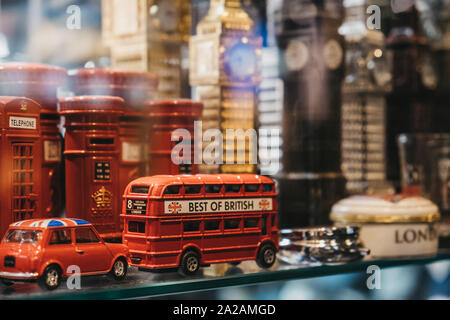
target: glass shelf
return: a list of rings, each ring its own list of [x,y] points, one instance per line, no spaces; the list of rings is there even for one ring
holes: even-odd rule
[[[411,265],[422,265],[450,259],[450,251],[441,251],[436,257],[420,259],[378,260],[366,259],[361,261],[339,265],[319,266],[297,266],[287,265],[281,262],[277,263],[269,270],[263,270],[257,267],[255,261],[246,261],[237,266],[226,264],[218,264],[202,269],[199,275],[192,277],[183,277],[175,271],[158,273],[142,272],[135,268],[130,268],[127,278],[121,282],[116,282],[106,276],[86,277],[81,279],[81,290],[68,290],[66,282],[62,283],[60,288],[52,292],[42,290],[35,284],[16,284],[11,287],[1,286],[0,299],[132,299],[174,294],[236,286],[260,284],[269,282],[311,278],[350,273],[366,272],[367,266],[376,265],[382,268],[397,267]]]

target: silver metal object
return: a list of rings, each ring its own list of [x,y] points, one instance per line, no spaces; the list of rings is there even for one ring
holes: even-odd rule
[[[287,229],[281,230],[280,239],[280,244],[279,259],[284,262],[290,264],[340,264],[360,260],[370,253],[370,249],[364,248],[359,238],[359,227],[348,226],[346,227],[322,227],[299,229]]]

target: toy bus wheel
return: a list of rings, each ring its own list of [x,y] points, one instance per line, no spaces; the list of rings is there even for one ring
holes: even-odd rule
[[[59,286],[61,282],[61,272],[57,265],[49,265],[44,271],[42,276],[41,277],[38,282],[41,287],[49,290],[53,290],[59,287]]]
[[[242,262],[240,261],[235,261],[234,262],[230,262],[228,263],[233,266],[237,266]]]
[[[110,272],[110,274],[115,280],[120,281],[124,279],[127,273],[128,266],[126,261],[123,260],[125,259],[118,258],[114,263]]]
[[[198,272],[198,271],[200,267],[200,261],[199,257],[197,253],[193,251],[187,251],[183,256],[181,260],[180,271],[183,275],[192,275]]]
[[[273,245],[269,244],[265,244],[267,245],[263,245],[259,251],[256,261],[259,267],[264,268],[269,268],[275,263],[276,257],[276,251]]]

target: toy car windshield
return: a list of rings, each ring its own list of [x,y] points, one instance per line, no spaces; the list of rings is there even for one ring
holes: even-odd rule
[[[42,231],[36,230],[10,230],[4,240],[5,243],[13,243],[32,244],[36,244],[41,240],[42,236]]]

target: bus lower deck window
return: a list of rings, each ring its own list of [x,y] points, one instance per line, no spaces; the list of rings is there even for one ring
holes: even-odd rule
[[[244,219],[244,228],[254,228],[258,227],[258,223],[259,219],[257,218],[246,218],[248,219]]]
[[[186,232],[195,232],[200,230],[200,222],[194,221],[183,222],[183,231]]]
[[[240,220],[236,219],[228,219],[224,221],[224,229],[239,229],[239,226]]]
[[[145,232],[145,222],[130,221],[128,225],[128,231],[131,232],[136,233],[140,233],[144,234]]]
[[[219,230],[220,228],[220,220],[206,220],[204,223],[204,230],[206,231]]]

